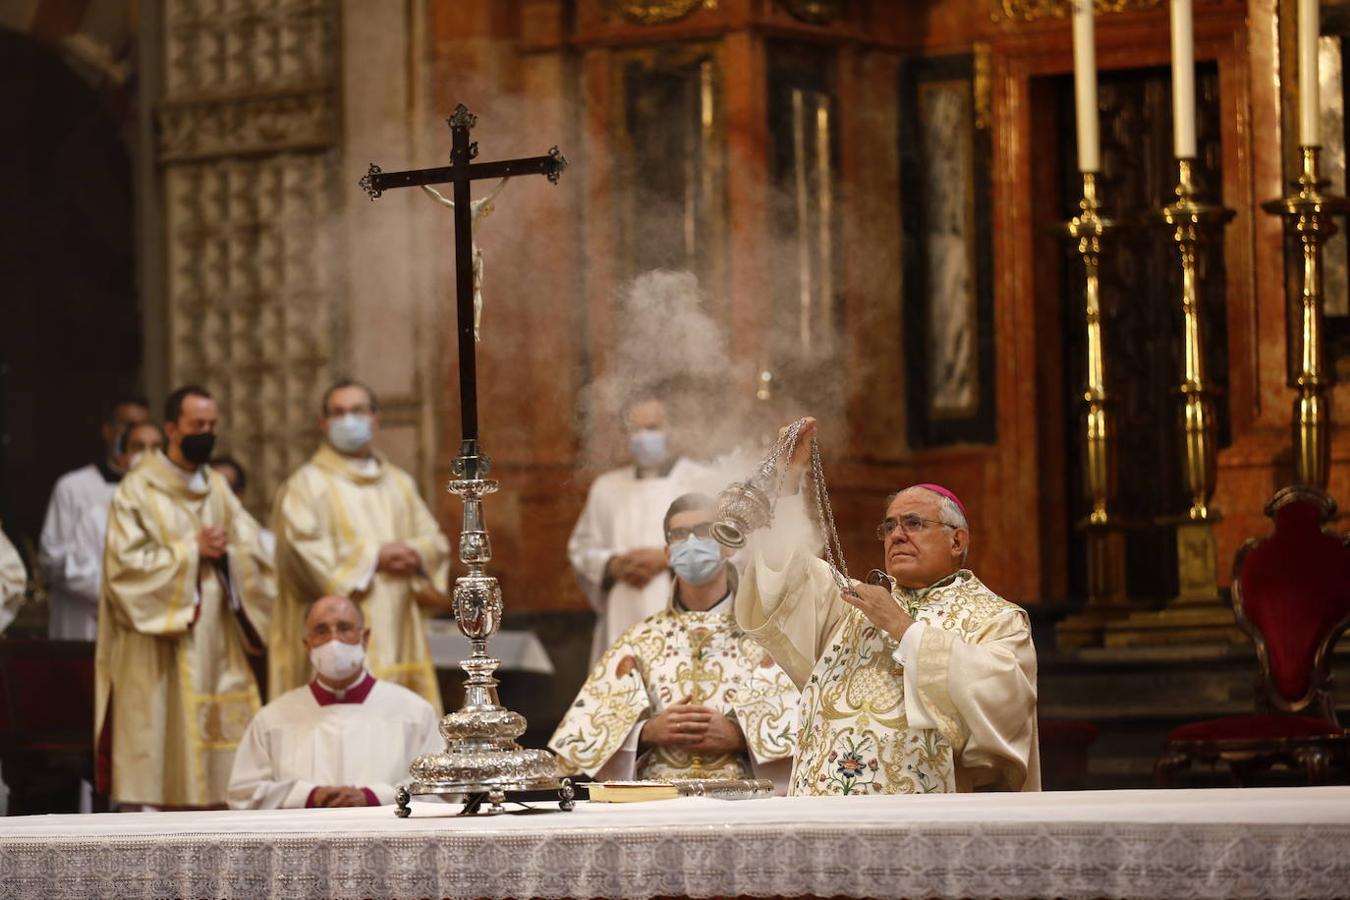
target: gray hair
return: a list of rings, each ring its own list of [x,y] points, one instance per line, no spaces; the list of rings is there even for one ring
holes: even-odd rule
[[[939,501],[938,512],[938,518],[943,524],[952,528],[966,530],[968,538],[961,557],[961,565],[964,566],[970,547],[970,531],[967,519],[957,504],[949,497],[925,487],[916,485],[894,493],[887,497],[886,504],[887,509],[900,494],[910,490],[922,490],[936,497]]]

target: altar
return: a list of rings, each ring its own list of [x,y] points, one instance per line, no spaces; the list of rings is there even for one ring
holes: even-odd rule
[[[239,897],[639,897],[674,896],[1257,897],[1344,896],[1350,877],[1350,787],[1110,791],[825,798],[778,798],[737,802],[698,798],[615,805],[579,803],[575,811],[458,818],[450,805],[414,802],[411,819],[395,819],[392,808],[45,816],[0,821],[0,895],[51,898],[190,896]]]

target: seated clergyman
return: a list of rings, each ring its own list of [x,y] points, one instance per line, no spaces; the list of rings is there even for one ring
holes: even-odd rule
[[[789,793],[801,795],[967,791],[976,789],[1039,790],[1040,782],[1036,718],[1036,658],[1025,611],[988,590],[964,564],[971,540],[963,506],[952,492],[936,484],[911,486],[890,497],[878,535],[893,588],[854,583],[852,592],[841,590],[829,565],[814,555],[813,547],[784,537],[799,529],[804,513],[796,497],[780,498],[774,527],[752,535],[751,558],[736,599],[737,623],[764,645],[802,691],[797,754]],[[807,419],[784,483],[795,484],[808,457],[815,421]]]
[[[794,744],[798,691],[760,645],[739,629],[731,615],[737,575],[709,533],[713,515],[713,502],[703,495],[687,494],[673,501],[664,518],[665,552],[675,576],[669,607],[628,629],[601,657],[550,741],[565,773],[583,772],[600,780],[696,778],[770,778],[784,788]]]
[[[365,647],[371,636],[358,605],[346,597],[326,596],[311,603],[305,619],[303,642],[316,675],[308,685],[289,691],[260,710],[249,725],[239,745],[229,783],[229,804],[232,808],[331,807],[382,805],[394,802],[395,784],[408,778],[408,764],[420,754],[443,749],[436,713],[426,700],[398,684],[375,679],[365,668]]]

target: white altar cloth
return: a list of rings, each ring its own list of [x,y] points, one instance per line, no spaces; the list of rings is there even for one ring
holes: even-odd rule
[[[1350,884],[1350,787],[1325,787],[834,798],[777,798],[736,802],[697,798],[618,805],[580,803],[573,813],[454,818],[451,807],[415,802],[412,819],[395,819],[392,808],[43,816],[0,820],[0,897],[382,897],[746,895],[1034,897],[1345,897]]]

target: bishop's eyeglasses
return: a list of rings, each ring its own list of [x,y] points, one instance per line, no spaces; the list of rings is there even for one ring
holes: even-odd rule
[[[898,518],[890,517],[886,518],[876,529],[877,538],[883,543],[896,528],[900,527],[906,535],[912,535],[922,531],[929,525],[951,528],[956,527],[937,520],[926,519],[916,514],[907,514]]]

